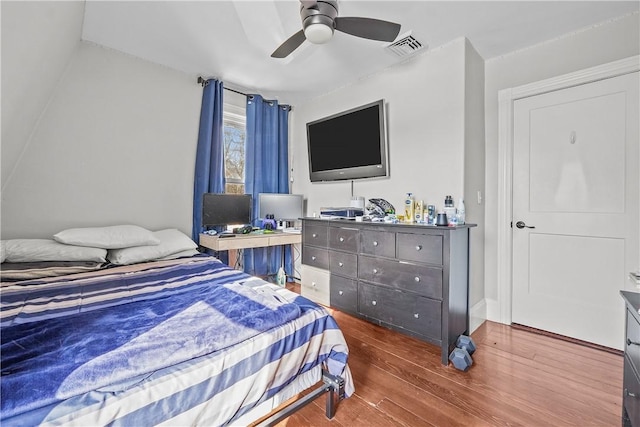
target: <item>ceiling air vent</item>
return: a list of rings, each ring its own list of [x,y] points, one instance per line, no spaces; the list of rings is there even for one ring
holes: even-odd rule
[[[396,41],[387,46],[387,49],[394,53],[396,55],[401,57],[410,55],[425,47],[422,43],[412,36],[410,32],[409,32]]]

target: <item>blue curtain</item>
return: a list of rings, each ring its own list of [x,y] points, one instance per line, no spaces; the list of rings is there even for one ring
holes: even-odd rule
[[[224,157],[223,112],[223,83],[211,78],[204,83],[196,159],[194,185],[193,214],[192,237],[195,242],[199,242],[199,234],[202,230],[202,198],[204,193],[224,193],[225,186]]]
[[[265,100],[259,95],[249,95],[247,99],[246,118],[247,127],[245,173],[245,193],[253,195],[253,212],[258,212],[258,193],[289,193],[288,164],[288,120],[290,105],[279,105],[277,101]],[[294,277],[292,251],[291,245],[286,245],[284,252],[284,263],[282,259],[283,250],[279,247],[244,250],[244,266],[245,272],[255,275],[266,275],[275,274],[280,266],[284,266],[286,274],[290,277]],[[254,226],[260,226],[259,219],[254,217]]]

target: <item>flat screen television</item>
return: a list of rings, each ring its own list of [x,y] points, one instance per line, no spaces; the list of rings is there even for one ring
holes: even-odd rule
[[[268,213],[274,215],[273,219],[277,221],[298,221],[303,215],[304,198],[302,194],[270,193],[259,193],[258,198],[258,207],[259,211],[258,218],[264,219]]]
[[[249,194],[228,194],[206,193],[203,196],[202,225],[204,227],[240,225],[248,225],[252,223],[252,207],[252,196]]]
[[[307,123],[307,137],[310,178],[311,182],[362,179],[388,176],[388,145],[386,131],[386,120],[384,100],[376,101],[314,121]]]

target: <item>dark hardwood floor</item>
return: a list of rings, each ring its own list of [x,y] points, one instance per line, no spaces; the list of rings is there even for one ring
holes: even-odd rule
[[[349,364],[355,383],[355,394],[341,402],[333,420],[327,420],[324,414],[325,397],[320,398],[282,422],[278,426],[485,426],[619,426],[621,422],[622,376],[623,356],[496,323],[486,322],[472,334],[478,348],[473,357],[474,364],[467,373],[440,364],[440,351],[437,347],[331,309],[342,330],[350,349]]]

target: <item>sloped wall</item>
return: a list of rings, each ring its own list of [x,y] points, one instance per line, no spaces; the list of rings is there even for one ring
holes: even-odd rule
[[[40,120],[13,174],[2,190],[2,238],[31,237],[49,237],[64,228],[132,223],[152,229],[177,228],[190,235],[191,229],[193,179],[202,89],[191,76],[108,49],[82,42]]]
[[[1,11],[2,114],[1,177],[3,191],[10,175],[14,172],[23,148],[28,144],[31,133],[63,74],[66,67],[80,42],[84,8],[84,2],[79,1],[59,2],[37,2],[1,1],[0,5]]]

